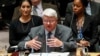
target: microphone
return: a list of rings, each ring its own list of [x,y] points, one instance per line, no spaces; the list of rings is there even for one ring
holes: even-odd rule
[[[41,34],[39,33],[36,35],[39,37],[41,37]],[[40,56],[42,56],[42,50],[40,53]],[[39,39],[38,38],[38,40],[39,40]]]

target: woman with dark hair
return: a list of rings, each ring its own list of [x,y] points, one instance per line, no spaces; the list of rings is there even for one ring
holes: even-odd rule
[[[19,9],[21,13],[21,16],[17,18],[19,19],[17,19],[12,21],[10,25],[9,34],[9,42],[10,46],[15,46],[16,45],[26,37],[30,31],[31,28],[37,26],[42,25],[42,19],[40,17],[32,15],[34,16],[31,16],[31,13],[32,5],[30,0],[22,0],[20,3],[20,8]]]
[[[92,51],[95,52],[96,51],[95,48],[95,43],[96,43],[98,39],[97,28],[96,22],[93,20],[95,18],[91,16],[90,17],[87,13],[86,15],[85,8],[86,8],[88,4],[88,0],[74,0],[73,5],[73,14],[70,16],[66,16],[66,18],[64,22],[64,25],[68,26],[72,28],[73,34],[74,39],[76,39],[77,43],[83,46],[88,47],[89,51],[92,52]]]

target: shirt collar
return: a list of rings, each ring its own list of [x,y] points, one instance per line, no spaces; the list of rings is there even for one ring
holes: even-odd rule
[[[42,7],[42,2],[40,2],[37,6],[38,9],[41,9]]]
[[[56,27],[52,32],[51,30],[51,32],[54,37],[56,29]],[[49,34],[48,33],[48,32],[45,28],[45,35]]]

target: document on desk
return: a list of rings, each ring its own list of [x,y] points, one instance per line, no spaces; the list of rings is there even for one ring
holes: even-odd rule
[[[30,53],[29,56],[68,56],[69,54],[69,52],[62,52],[64,53],[56,52],[52,52],[50,53]]]

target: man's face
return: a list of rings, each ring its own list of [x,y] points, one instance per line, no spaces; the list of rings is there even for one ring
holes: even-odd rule
[[[57,18],[56,17],[44,16],[43,17],[43,24],[46,30],[50,32],[54,30],[57,24]]]
[[[33,5],[34,6],[35,6],[39,4],[41,0],[31,0],[31,1]]]

